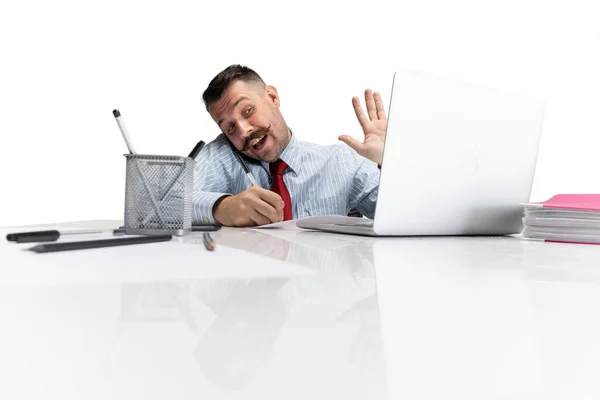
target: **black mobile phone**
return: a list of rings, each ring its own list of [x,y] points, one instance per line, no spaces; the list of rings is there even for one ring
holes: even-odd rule
[[[220,229],[221,229],[221,225],[217,224],[202,224],[198,225],[193,225],[192,228],[192,232],[211,231],[216,231]]]

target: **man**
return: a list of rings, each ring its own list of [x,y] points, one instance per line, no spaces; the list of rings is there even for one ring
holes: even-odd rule
[[[338,138],[348,145],[323,146],[299,141],[287,125],[280,111],[280,100],[276,88],[266,84],[255,71],[241,65],[231,65],[216,76],[202,95],[207,110],[222,132],[217,138],[206,146],[198,156],[194,174],[193,224],[215,222],[228,226],[256,226],[315,215],[346,214],[354,207],[367,217],[373,218],[378,189],[379,171],[376,164],[381,164],[387,122],[381,96],[366,89],[365,96],[368,118],[364,113],[358,98],[352,99],[355,112],[365,136],[363,143],[344,134]],[[234,151],[239,151],[248,162],[248,167],[258,185],[253,187]]]

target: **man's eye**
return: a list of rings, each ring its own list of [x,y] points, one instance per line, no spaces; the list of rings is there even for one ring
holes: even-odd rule
[[[231,124],[228,129],[228,133],[231,134],[233,132],[235,125],[233,124]]]
[[[248,108],[244,110],[244,116],[246,116],[250,115],[253,110],[253,108],[252,107],[248,107]]]

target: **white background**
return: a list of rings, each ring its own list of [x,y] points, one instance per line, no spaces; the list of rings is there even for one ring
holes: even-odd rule
[[[233,62],[248,65],[279,89],[284,117],[302,140],[326,144],[335,142],[341,132],[361,136],[349,99],[369,87],[381,92],[387,104],[393,72],[400,67],[415,68],[526,94],[547,100],[546,117],[531,200],[543,200],[556,193],[600,192],[600,55],[600,2],[596,0],[547,1],[537,0],[471,1],[467,0],[355,1],[241,1],[211,2],[173,0],[169,2],[110,0],[100,2],[23,0],[0,2],[0,163],[1,182],[0,225],[8,225],[102,218],[122,218],[126,148],[110,111],[119,107],[138,153],[186,155],[198,140],[211,141],[218,131],[201,102],[201,93],[214,75]]]

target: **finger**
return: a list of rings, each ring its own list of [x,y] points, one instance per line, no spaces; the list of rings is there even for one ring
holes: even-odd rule
[[[277,215],[278,221],[276,222],[280,222],[283,221],[284,217],[284,212],[283,207],[280,211],[279,209]]]
[[[266,225],[271,223],[270,219],[266,217],[256,210],[252,210],[249,215],[249,217],[256,225],[257,226]]]
[[[230,226],[237,227],[247,227],[256,226],[256,222],[252,220],[249,215],[245,215],[234,221],[234,223]]]
[[[352,102],[357,119],[358,119],[359,123],[363,129],[363,132],[368,126],[370,121],[368,119],[365,115],[359,100],[358,97],[353,97]]]
[[[257,199],[257,202],[253,205],[255,211],[261,214],[265,218],[270,221],[266,223],[272,223],[279,222],[278,217],[278,210],[270,204],[266,202],[261,199]]]
[[[365,101],[368,115],[369,115],[370,120],[376,120],[377,118],[377,113],[375,101],[371,89],[366,89],[365,92]]]
[[[258,197],[265,202],[273,207],[277,211],[283,210],[284,204],[283,200],[280,195],[272,191],[266,189],[260,188],[263,189],[258,192]]]
[[[376,92],[372,95],[374,96],[375,104],[377,112],[377,118],[381,120],[385,120],[386,118],[384,103],[383,104],[382,98],[379,92]]]
[[[364,144],[363,143],[348,135],[342,135],[337,138],[342,141],[355,150],[358,154],[362,154],[364,148]]]

